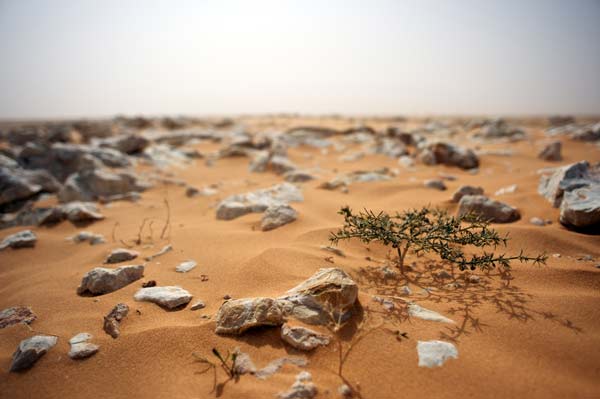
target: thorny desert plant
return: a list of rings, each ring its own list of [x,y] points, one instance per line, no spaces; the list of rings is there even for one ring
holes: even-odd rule
[[[217,385],[217,366],[219,366],[223,369],[230,379],[235,379],[240,376],[236,364],[236,360],[238,355],[238,351],[237,349],[230,353],[229,350],[224,357],[215,347],[212,351],[213,356],[219,361],[218,364],[214,363],[207,358],[195,352],[193,354],[197,362],[207,365],[207,368],[201,371],[200,373],[204,373],[212,369],[214,374],[213,387],[213,392]]]
[[[368,209],[356,214],[347,206],[338,211],[344,218],[344,224],[341,230],[330,234],[330,241],[335,245],[341,240],[356,238],[367,244],[373,241],[381,242],[386,246],[390,245],[397,250],[399,267],[404,274],[404,259],[410,249],[417,255],[424,253],[435,253],[442,259],[458,266],[461,270],[478,268],[488,270],[498,266],[509,270],[511,261],[530,262],[537,264],[545,264],[547,256],[544,254],[533,257],[525,256],[522,250],[517,256],[498,255],[484,250],[483,254],[467,255],[463,252],[466,245],[480,248],[506,246],[508,239],[507,235],[503,237],[495,230],[489,227],[490,223],[473,215],[451,216],[444,210],[425,207],[419,210],[409,210],[391,215],[385,212],[375,213]]]

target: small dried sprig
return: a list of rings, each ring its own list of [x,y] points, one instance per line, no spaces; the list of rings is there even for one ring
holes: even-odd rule
[[[530,262],[544,265],[548,257],[544,254],[532,257],[527,256],[521,251],[518,256],[496,255],[492,252],[485,252],[481,255],[467,256],[462,249],[469,245],[480,248],[506,246],[508,241],[508,235],[502,237],[497,231],[491,228],[489,222],[473,215],[451,216],[444,210],[425,207],[419,210],[408,210],[391,216],[384,212],[375,213],[368,209],[355,215],[347,205],[338,212],[344,217],[344,227],[330,235],[330,241],[335,245],[341,240],[356,238],[367,244],[374,240],[397,249],[399,267],[404,274],[404,259],[410,249],[418,255],[422,253],[436,253],[441,259],[457,265],[461,270],[478,268],[486,270],[499,266],[509,270],[511,261]]]
[[[232,354],[228,351],[226,356],[224,358],[217,349],[213,347],[212,351],[213,355],[219,359],[222,369],[227,373],[229,377],[233,378],[237,376],[236,361],[238,353],[235,350]],[[230,359],[231,361],[229,365]]]

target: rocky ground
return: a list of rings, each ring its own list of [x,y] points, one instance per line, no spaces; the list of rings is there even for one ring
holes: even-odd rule
[[[455,397],[596,397],[600,391],[600,323],[597,310],[600,297],[600,127],[598,120],[566,117],[514,119],[376,118],[273,116],[232,118],[116,118],[112,120],[0,123],[0,392],[11,398],[152,397],[336,398]],[[432,256],[409,253],[404,276],[395,266],[394,254],[382,245],[349,241],[332,248],[328,238],[344,221],[337,211],[343,206],[392,212],[429,205],[459,216],[473,212],[491,221],[494,228],[511,236],[506,253],[549,254],[547,266],[513,264],[513,271],[461,271]]]

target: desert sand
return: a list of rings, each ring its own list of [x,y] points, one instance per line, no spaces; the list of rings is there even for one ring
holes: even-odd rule
[[[0,310],[18,305],[29,306],[38,317],[29,327],[37,333],[59,336],[58,343],[29,370],[17,373],[9,372],[12,356],[20,341],[35,334],[22,323],[0,329],[0,398],[21,398],[270,398],[289,389],[300,370],[310,371],[320,398],[340,398],[339,347],[337,341],[307,353],[292,348],[281,340],[277,326],[252,329],[239,336],[215,334],[215,317],[227,294],[233,298],[277,297],[323,268],[336,267],[345,271],[359,284],[360,311],[340,335],[342,351],[349,352],[343,363],[343,377],[365,398],[600,398],[600,236],[566,229],[558,220],[559,211],[538,193],[539,169],[583,161],[600,162],[600,147],[594,143],[574,141],[561,136],[563,161],[547,162],[536,157],[547,141],[545,119],[518,119],[529,135],[525,140],[498,143],[476,142],[461,133],[450,140],[470,148],[512,151],[512,155],[482,154],[477,174],[452,166],[415,164],[414,168],[403,168],[395,158],[373,153],[346,163],[339,157],[361,150],[361,144],[344,143],[344,148],[324,150],[304,145],[288,148],[288,158],[301,169],[319,168],[315,180],[299,183],[305,200],[292,205],[298,212],[298,220],[270,231],[260,231],[261,213],[251,213],[230,221],[216,220],[215,205],[228,196],[282,183],[283,177],[270,171],[258,173],[248,171],[249,157],[225,157],[208,164],[201,158],[183,166],[167,168],[172,177],[198,188],[216,184],[217,195],[188,197],[184,186],[157,183],[136,202],[118,201],[98,205],[105,218],[84,228],[107,237],[102,245],[76,244],[65,239],[83,230],[66,221],[50,227],[10,227],[0,231],[0,238],[30,228],[39,237],[35,247],[0,251]],[[510,285],[495,272],[473,271],[483,282],[447,289],[449,281],[425,280],[422,284],[434,288],[429,296],[413,283],[410,299],[455,321],[448,324],[408,317],[402,300],[389,312],[373,299],[374,295],[400,296],[401,283],[386,282],[377,277],[376,269],[393,262],[393,253],[381,245],[352,241],[339,243],[344,257],[320,249],[344,220],[336,213],[342,205],[390,212],[429,205],[456,213],[457,204],[449,201],[456,188],[467,184],[483,187],[487,195],[518,208],[521,220],[505,224],[493,223],[494,228],[511,236],[506,253],[549,254],[546,266],[513,263]],[[130,245],[142,256],[125,264],[145,263],[144,277],[114,292],[98,296],[80,296],[75,293],[84,273],[102,264],[109,251],[134,241],[143,218],[166,219],[165,199],[169,203],[171,225],[164,239],[159,238],[162,222],[156,222],[152,236],[146,230],[139,245]],[[287,365],[265,381],[248,374],[231,381],[220,369],[217,375],[218,390],[213,392],[213,375],[194,359],[194,352],[210,357],[213,346],[224,352],[239,347],[259,368],[283,356],[305,356],[309,362],[306,367]],[[296,116],[247,117],[234,120],[249,132],[280,131],[296,126],[325,126],[341,129],[362,123],[379,131],[392,124],[410,128],[424,124],[422,118],[399,122],[381,118],[300,117]],[[159,285],[179,285],[195,296],[187,307],[170,312],[152,303],[134,301],[133,296],[147,280],[156,280]],[[352,183],[347,192],[319,188],[320,184],[342,173],[384,167],[397,171],[389,181]],[[435,368],[418,367],[417,341],[440,340],[455,344],[459,356]],[[80,332],[89,332],[100,349],[95,356],[78,361],[68,358],[69,338]],[[119,301],[130,305],[130,313],[121,325],[121,336],[114,340],[103,331],[103,318]],[[434,256],[407,255],[414,273],[450,269]],[[456,180],[445,180],[446,192],[424,187],[423,180],[452,174]],[[202,141],[187,146],[205,154],[219,150],[221,143]],[[192,258],[199,266],[187,273],[175,273],[176,265]],[[174,250],[146,263],[143,259],[169,244]],[[553,221],[542,227],[529,223],[532,216]],[[496,190],[516,184],[516,192],[495,196]],[[207,306],[194,312],[188,307],[200,298]],[[57,204],[52,195],[39,204]],[[329,333],[326,328],[312,326],[318,332]],[[139,165],[139,172],[151,167]]]

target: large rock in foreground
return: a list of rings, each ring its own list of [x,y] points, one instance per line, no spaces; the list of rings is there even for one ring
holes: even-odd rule
[[[30,338],[23,340],[19,345],[12,358],[12,363],[10,367],[10,372],[16,372],[25,370],[31,368],[39,358],[40,358],[50,349],[56,345],[58,338],[54,336],[37,335]]]
[[[109,293],[117,290],[141,278],[144,272],[144,265],[135,265],[133,266],[123,266],[115,269],[105,268],[95,268],[84,275],[80,286],[78,287],[77,292],[79,294],[89,293],[93,295],[99,295]]]
[[[426,367],[430,368],[442,366],[447,359],[458,359],[458,352],[455,346],[451,343],[435,340],[432,341],[418,341],[417,346],[419,360],[418,367]]]
[[[501,202],[490,199],[482,195],[467,195],[462,197],[459,203],[458,216],[464,216],[468,214],[473,214],[487,221],[495,223],[510,223],[520,219],[520,214],[517,209]]]
[[[285,320],[281,303],[275,299],[258,297],[232,300],[225,302],[218,311],[216,319],[216,328],[215,332],[219,334],[240,334],[248,329],[259,326],[277,326],[283,324]]]
[[[565,225],[580,228],[588,228],[594,226],[600,226],[600,184],[596,184],[587,187],[583,187],[568,191],[564,194],[560,209],[560,222]]]

